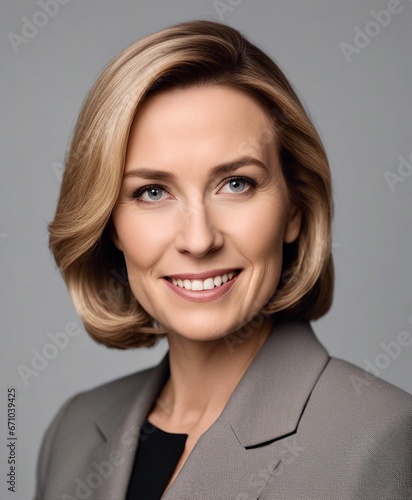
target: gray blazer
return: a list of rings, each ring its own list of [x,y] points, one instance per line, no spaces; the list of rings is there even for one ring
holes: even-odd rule
[[[243,376],[219,417],[199,439],[172,485],[163,496],[163,500],[410,500],[412,496],[411,476],[412,458],[412,396],[400,389],[368,374],[352,364],[330,356],[317,339],[308,322],[289,321],[277,324]],[[149,439],[154,427],[138,432],[169,374],[169,358],[167,353],[158,365],[74,396],[62,407],[45,434],[39,458],[36,500],[71,500],[75,499],[124,500],[137,446],[140,441]]]

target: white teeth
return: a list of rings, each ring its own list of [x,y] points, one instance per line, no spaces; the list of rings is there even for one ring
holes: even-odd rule
[[[216,287],[228,282],[234,277],[235,273],[234,272],[230,272],[225,274],[213,277],[208,278],[204,280],[192,280],[184,279],[186,280],[171,278],[173,285],[190,290],[194,290],[198,291],[205,290],[210,290]]]
[[[221,276],[218,276],[214,277],[213,281],[215,286],[220,286],[222,283],[222,278]]]
[[[192,284],[191,289],[194,290],[203,290],[203,282],[200,280],[194,280],[190,283]]]
[[[185,289],[191,290],[192,288],[192,284],[190,280],[184,280],[183,283]]]
[[[209,289],[213,289],[215,285],[214,284],[214,280],[213,278],[209,278],[203,281],[203,289],[205,290]]]

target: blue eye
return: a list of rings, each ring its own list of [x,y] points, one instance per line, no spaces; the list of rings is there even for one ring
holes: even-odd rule
[[[161,192],[162,190],[158,188],[149,188],[151,189],[147,189],[146,191],[150,199],[151,199],[154,201],[158,201],[161,197]]]
[[[133,198],[141,200],[147,203],[150,203],[150,201],[159,201],[162,199],[162,195],[164,190],[161,186],[155,185],[151,185],[149,186],[145,186],[135,191],[132,195]],[[143,199],[145,194],[147,194],[147,199]]]
[[[234,192],[239,192],[243,191],[244,188],[246,183],[242,180],[234,179],[236,180],[231,180],[229,183],[231,190],[232,188]]]
[[[256,185],[256,183],[251,179],[246,177],[240,176],[236,176],[238,177],[233,177],[228,180],[224,186],[228,185],[231,192],[232,193],[241,193],[239,194],[247,193],[253,189]],[[246,189],[247,185],[249,185],[249,189]]]

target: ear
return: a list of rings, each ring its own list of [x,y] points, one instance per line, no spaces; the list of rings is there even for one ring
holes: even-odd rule
[[[112,217],[111,217],[108,224],[109,234],[111,239],[118,250],[123,251],[122,246],[115,227]]]
[[[295,241],[299,235],[301,227],[302,212],[294,203],[290,203],[288,218],[285,228],[284,236],[283,241],[286,243],[291,243]]]

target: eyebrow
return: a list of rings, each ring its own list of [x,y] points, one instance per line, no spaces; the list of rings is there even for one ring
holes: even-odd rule
[[[256,158],[250,156],[246,156],[236,160],[221,164],[214,167],[210,170],[211,177],[232,172],[246,165],[255,165],[268,171],[267,166],[262,162]],[[175,175],[170,172],[146,168],[137,168],[139,169],[134,169],[124,174],[124,178],[135,177],[168,181],[172,181],[175,179]]]

